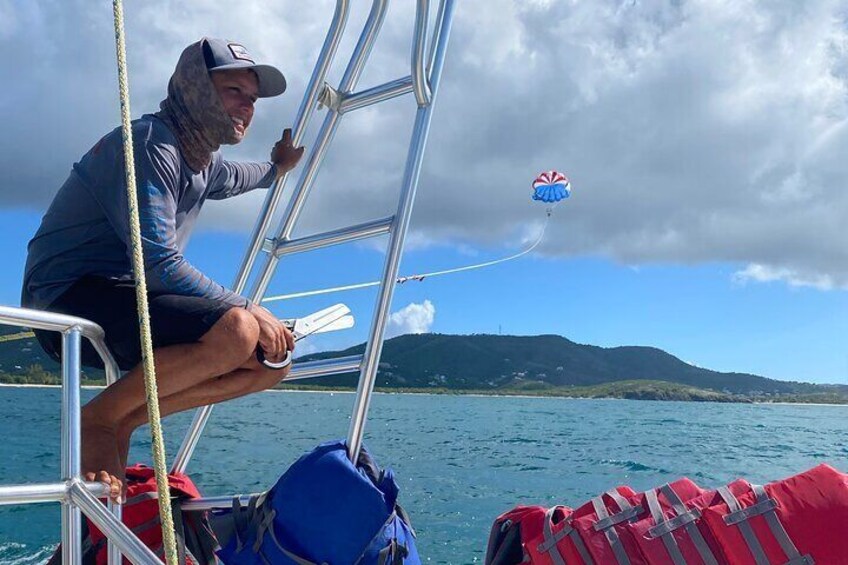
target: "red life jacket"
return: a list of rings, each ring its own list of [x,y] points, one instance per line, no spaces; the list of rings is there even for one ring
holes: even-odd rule
[[[540,528],[534,524],[532,531],[539,531],[531,540],[523,540],[524,552],[529,563],[549,565],[642,564],[647,562],[630,527],[630,522],[650,515],[650,505],[655,505],[658,512],[672,510],[672,502],[658,496],[653,500],[653,493],[638,494],[625,485],[603,494],[573,511],[565,506],[556,506],[547,510]],[[676,496],[688,500],[705,492],[689,479],[683,478],[668,486]]]
[[[488,544],[485,561],[485,565],[511,565],[525,561],[524,547],[527,542],[541,534],[545,517],[546,509],[541,506],[525,506],[519,505],[496,518],[491,529]]]
[[[578,532],[594,562],[598,564],[641,565],[645,563],[632,536],[625,527],[627,522],[636,520],[646,515],[648,509],[642,505],[642,496],[626,486],[620,486],[615,489],[606,492],[576,509],[573,516],[573,526]],[[582,560],[575,563],[583,563]]]
[[[163,542],[154,469],[138,464],[126,469],[126,482],[127,486],[126,501],[122,508],[122,520],[138,537],[147,546],[161,557],[163,556]],[[200,492],[187,475],[178,473],[168,475],[172,501],[172,505],[175,509],[174,518],[180,553],[184,552],[187,539],[193,541],[188,545],[193,548],[185,558],[187,564],[202,565],[213,561],[209,561],[210,550],[214,560],[214,538],[203,514],[184,514],[179,511],[179,501],[191,498],[201,498]],[[89,534],[85,562],[107,565],[107,545],[105,537],[94,524],[89,523]],[[123,563],[130,562],[125,557]]]
[[[745,493],[735,493],[727,489],[719,489],[720,501],[704,510],[702,518],[708,526],[731,565],[774,564],[848,564],[848,477],[827,465],[823,464],[801,474],[760,487],[753,484]]]
[[[561,565],[617,565],[628,564],[667,565],[779,565],[848,564],[848,476],[824,464],[804,473],[760,487],[740,479],[714,491],[704,491],[685,478],[639,495],[626,486],[618,487],[572,511],[566,507],[519,507],[501,516],[493,530],[508,532],[517,524],[521,524],[521,534],[513,539],[524,551],[500,554],[511,556],[497,561],[490,560],[491,553],[487,553],[487,565],[511,565],[522,563]]]
[[[574,511],[564,506],[554,506],[547,510],[543,524],[542,533],[524,545],[531,564],[554,565],[573,564],[589,564],[594,563],[582,539],[572,525]]]
[[[718,491],[707,491],[686,501],[685,494],[678,492],[673,483],[653,490],[656,497],[668,504],[663,508],[654,508],[649,516],[644,519],[628,525],[645,559],[651,565],[664,565],[670,563],[685,563],[689,565],[724,565],[727,560],[705,522],[700,517],[704,509],[721,501]],[[736,495],[749,491],[749,483],[740,479],[727,486]],[[649,510],[654,505],[649,500]]]

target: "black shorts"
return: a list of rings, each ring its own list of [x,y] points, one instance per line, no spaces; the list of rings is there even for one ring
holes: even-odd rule
[[[47,308],[48,311],[76,316],[95,322],[104,329],[106,343],[122,370],[129,370],[141,361],[140,330],[136,301],[135,283],[112,280],[99,277],[87,276],[80,279]],[[148,293],[151,330],[154,348],[171,345],[196,342],[233,306],[207,298],[168,294],[155,295]],[[35,331],[37,337],[43,349],[58,362],[61,352],[61,333],[51,331]],[[103,368],[103,363],[87,339],[82,339],[82,365]]]

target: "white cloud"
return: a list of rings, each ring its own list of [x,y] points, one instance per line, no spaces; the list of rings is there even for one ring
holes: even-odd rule
[[[575,188],[571,199],[557,210],[539,252],[555,256],[600,255],[625,264],[726,262],[760,266],[783,282],[808,281],[821,289],[848,287],[848,240],[843,233],[848,210],[848,37],[844,0],[687,0],[565,2],[505,0],[465,0],[458,4],[441,90],[434,115],[409,242],[419,245],[511,246],[543,217],[543,209],[529,201],[529,181],[541,170],[556,168],[566,171]],[[110,8],[92,9],[85,0],[41,4],[0,1],[0,47],[17,56],[0,61],[0,105],[6,134],[0,142],[0,169],[5,170],[0,206],[44,207],[75,160],[118,120]],[[238,10],[222,10],[214,0],[151,0],[126,11],[133,115],[156,110],[181,48],[204,34],[243,40],[256,57],[281,66],[291,86],[284,97],[260,102],[249,139],[226,152],[229,158],[264,159],[276,135],[292,122],[335,3],[328,1],[267,3],[263,0],[244,0]],[[309,200],[299,232],[309,232],[393,214],[414,110],[411,97],[345,116]],[[407,75],[413,3],[393,4],[359,88]],[[205,228],[250,229],[262,198],[257,195],[208,206],[200,221]],[[365,14],[356,5],[337,59],[347,59]],[[343,70],[341,61],[331,70],[330,81],[337,84]],[[323,111],[313,119],[310,136],[327,114]]]
[[[428,332],[433,324],[435,315],[435,307],[428,299],[421,303],[411,303],[402,309],[391,314],[387,326],[387,337],[391,337],[406,334],[419,334]]]
[[[295,356],[299,357],[309,355],[323,350],[313,341],[303,340],[297,343],[295,352]]]
[[[811,287],[823,290],[831,290],[838,287],[830,276],[803,273],[786,268],[775,268],[764,265],[752,264],[733,274],[736,283],[744,284],[751,282],[759,282],[763,283],[779,281],[794,287]],[[848,291],[848,284],[842,287]]]

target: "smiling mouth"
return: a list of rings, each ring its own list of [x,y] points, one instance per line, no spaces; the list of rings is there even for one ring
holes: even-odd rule
[[[236,117],[231,117],[231,120],[233,124],[238,131],[243,132],[245,131],[247,126],[246,125],[244,120],[240,118]]]

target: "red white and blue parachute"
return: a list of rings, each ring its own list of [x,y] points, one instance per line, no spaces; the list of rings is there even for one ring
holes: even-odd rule
[[[532,199],[549,203],[555,203],[570,196],[571,188],[568,178],[564,175],[555,170],[551,170],[538,175],[532,184],[533,190]]]

